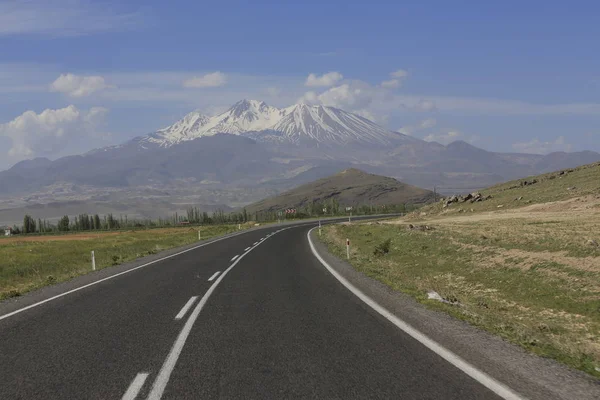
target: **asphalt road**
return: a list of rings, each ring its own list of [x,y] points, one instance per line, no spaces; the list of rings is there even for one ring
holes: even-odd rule
[[[277,227],[246,233],[187,252],[87,288],[0,320],[0,399],[205,399],[217,398],[264,399],[312,398],[341,399],[360,398],[407,399],[499,399],[487,388],[399,329],[353,294],[328,272],[312,253],[306,238],[307,226],[293,227]]]

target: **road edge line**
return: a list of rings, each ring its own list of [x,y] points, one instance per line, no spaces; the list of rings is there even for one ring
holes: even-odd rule
[[[224,236],[179,252],[175,253],[129,269],[84,285],[67,291],[32,304],[0,316],[0,321],[20,313],[39,306],[65,296],[95,285],[115,278],[148,266],[177,256],[203,247],[220,241],[228,239],[251,232],[249,229],[235,234]]]
[[[311,234],[316,228],[312,228],[307,232],[307,237],[312,253],[320,262],[337,280],[362,301],[397,327],[451,364],[499,396],[506,400],[525,400],[526,398],[518,394],[507,386],[469,363],[456,354],[441,345],[409,324],[393,314],[359,289],[351,283],[325,261],[316,249],[312,239]]]

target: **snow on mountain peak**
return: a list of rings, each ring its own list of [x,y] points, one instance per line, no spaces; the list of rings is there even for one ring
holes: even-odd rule
[[[229,110],[212,117],[207,117],[197,112],[190,113],[178,122],[149,136],[147,140],[165,147],[184,141],[224,133],[243,135],[266,141],[286,141],[296,143],[307,141],[323,143],[330,142],[337,144],[343,144],[354,142],[373,143],[383,145],[388,144],[392,138],[397,138],[402,135],[394,133],[362,117],[336,108],[318,105],[297,104],[286,108],[280,109],[268,105],[262,101],[244,99],[233,105]]]

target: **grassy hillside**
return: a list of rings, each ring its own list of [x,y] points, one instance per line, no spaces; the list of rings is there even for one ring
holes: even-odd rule
[[[322,202],[335,199],[343,206],[372,205],[378,206],[407,203],[412,204],[421,204],[434,199],[431,191],[403,183],[391,178],[367,173],[351,168],[334,175],[303,185],[274,197],[246,206],[247,212],[270,212],[291,207],[300,208],[315,202]]]
[[[325,230],[324,240],[332,251],[342,257],[345,253],[345,239],[349,238],[353,244],[351,262],[355,268],[397,290],[411,295],[429,307],[441,310],[500,336],[537,354],[555,359],[596,376],[600,376],[600,163],[504,183],[481,191],[483,198],[491,194],[491,199],[478,202],[454,202],[444,207],[448,199],[423,208],[405,218],[387,222],[329,226]],[[445,302],[429,298],[430,292],[436,292]]]
[[[578,167],[512,181],[493,186],[480,192],[483,197],[492,196],[489,200],[473,203],[469,201],[462,203],[454,203],[446,207],[444,205],[446,198],[435,204],[422,208],[419,213],[425,212],[429,215],[437,214],[442,215],[467,212],[496,211],[500,209],[515,209],[534,204],[555,202],[584,197],[590,195],[600,195],[600,163],[594,163]]]

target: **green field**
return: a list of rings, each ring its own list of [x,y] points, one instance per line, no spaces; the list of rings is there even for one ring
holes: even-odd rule
[[[160,229],[114,232],[87,233],[57,236],[31,236],[4,238],[0,241],[0,299],[17,296],[28,291],[48,285],[64,281],[91,272],[91,250],[95,251],[96,268],[101,269],[110,267],[167,249],[198,242],[198,232],[193,228],[166,228]],[[202,240],[239,230],[238,225],[202,226]],[[248,224],[242,228],[249,228]]]

